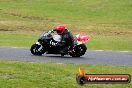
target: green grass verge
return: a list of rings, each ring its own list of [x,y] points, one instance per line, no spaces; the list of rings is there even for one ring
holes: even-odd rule
[[[35,62],[27,62],[9,61],[0,61],[0,87],[3,88],[81,88],[79,87],[84,88],[132,88],[132,83],[128,84],[89,84],[82,86],[78,85],[75,80],[76,74],[80,65],[66,64],[55,64],[51,63]],[[92,74],[128,74],[132,75],[132,67],[124,66],[107,66],[93,65],[87,64],[89,65],[82,65],[86,70],[87,73]]]
[[[101,36],[97,35],[99,36],[93,36],[89,42],[87,44],[88,49],[97,50],[97,49],[100,50],[112,50],[121,51],[126,50],[131,51],[132,49],[132,37],[127,39],[126,37],[122,36]]]
[[[23,34],[17,33],[7,33],[3,32],[5,33],[0,33],[0,38],[1,36],[0,41],[0,46],[11,46],[24,47],[29,47],[34,43],[36,42],[38,37],[39,37],[38,34],[34,35],[35,34],[30,35],[32,34],[23,33],[25,34],[21,33]]]

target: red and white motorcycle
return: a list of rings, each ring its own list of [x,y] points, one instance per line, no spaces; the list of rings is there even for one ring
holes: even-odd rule
[[[61,56],[64,56],[64,54],[62,54],[60,53],[60,49],[58,49],[58,47],[53,46],[53,43],[51,46],[50,41],[53,40],[59,42],[61,39],[60,35],[52,35],[52,31],[48,31],[48,32],[43,33],[36,43],[31,46],[30,50],[32,54],[37,55],[41,55],[45,53],[48,54],[61,54]],[[86,44],[85,46],[86,41],[87,43],[89,39],[90,41],[90,37],[84,34],[79,34],[75,36],[74,39],[74,46],[69,46],[68,51],[65,55],[71,55],[69,56],[75,57],[79,57],[85,54],[85,53],[87,49]]]

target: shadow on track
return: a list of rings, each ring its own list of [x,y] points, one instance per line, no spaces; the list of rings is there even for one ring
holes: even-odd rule
[[[61,59],[88,59],[85,57],[73,57],[66,55],[64,56],[51,54],[49,55],[45,54],[41,56],[35,56],[37,57],[44,58],[48,58]],[[36,55],[32,55],[30,56],[34,56]]]

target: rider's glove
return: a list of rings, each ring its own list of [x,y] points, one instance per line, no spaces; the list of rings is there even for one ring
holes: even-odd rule
[[[57,30],[53,29],[51,30],[52,32],[50,33],[53,33]]]
[[[50,41],[50,45],[55,46],[59,45],[57,44],[59,43],[52,40]]]

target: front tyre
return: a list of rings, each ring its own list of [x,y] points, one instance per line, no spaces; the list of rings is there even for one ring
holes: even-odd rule
[[[33,44],[30,49],[30,50],[33,55],[39,55],[39,56],[43,54],[45,52],[43,50],[39,50],[39,49],[41,46],[42,45],[34,44]]]
[[[82,44],[75,46],[73,50],[70,54],[70,56],[75,57],[79,57],[85,54],[85,53],[87,49],[86,45],[85,44]]]

